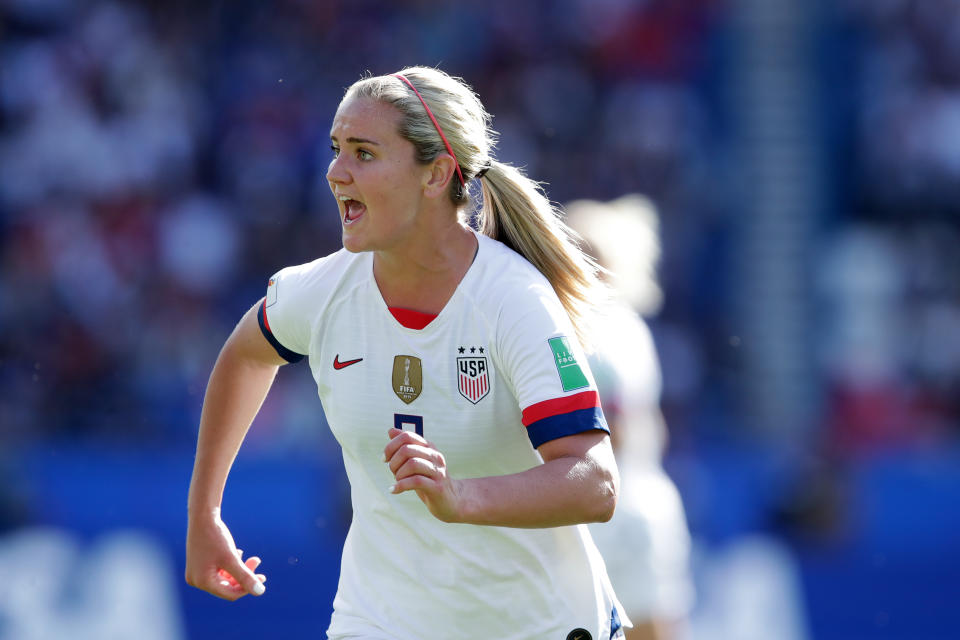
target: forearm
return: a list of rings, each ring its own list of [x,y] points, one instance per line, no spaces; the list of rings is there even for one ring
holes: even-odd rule
[[[609,520],[616,503],[618,480],[615,467],[590,455],[582,457],[560,457],[523,472],[510,475],[458,480],[461,506],[458,521],[473,524],[527,528],[551,527]]]
[[[278,369],[278,364],[263,359],[257,351],[262,345],[250,344],[261,338],[249,328],[249,321],[245,318],[223,348],[212,371],[203,403],[196,455],[190,488],[188,506],[191,511],[216,509],[220,505],[227,476],[240,447],[272,384]]]
[[[242,442],[272,383],[278,367],[245,362],[224,350],[215,365],[204,400],[195,461],[188,503],[191,510],[219,507],[227,476]]]

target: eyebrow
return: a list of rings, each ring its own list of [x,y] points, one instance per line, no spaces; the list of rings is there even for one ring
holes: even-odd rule
[[[368,144],[372,145],[379,146],[378,142],[372,140],[350,136],[346,140],[347,143],[358,144]],[[337,138],[332,135],[330,137],[332,141],[337,141]]]

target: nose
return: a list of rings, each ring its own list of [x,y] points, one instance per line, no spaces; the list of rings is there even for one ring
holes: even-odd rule
[[[343,165],[342,156],[338,155],[331,160],[326,173],[326,178],[331,185],[336,184],[344,184],[350,182],[350,175]]]

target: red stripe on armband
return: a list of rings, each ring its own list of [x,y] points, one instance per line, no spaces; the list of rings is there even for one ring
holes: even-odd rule
[[[578,410],[594,408],[601,406],[600,399],[597,391],[593,390],[535,403],[522,411],[522,422],[525,427],[540,420],[554,416]]]
[[[266,299],[263,300],[262,307],[262,315],[264,323],[266,329],[272,333],[267,316],[266,307]]]

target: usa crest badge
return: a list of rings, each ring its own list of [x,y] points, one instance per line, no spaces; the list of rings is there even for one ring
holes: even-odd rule
[[[404,403],[409,404],[415,400],[420,394],[423,386],[422,377],[422,364],[420,359],[414,356],[406,355],[395,355],[392,377],[392,386],[395,393]]]
[[[461,395],[475,405],[490,392],[490,383],[489,368],[486,356],[471,356],[467,357],[457,357],[458,390]],[[471,352],[476,351],[471,348]]]

